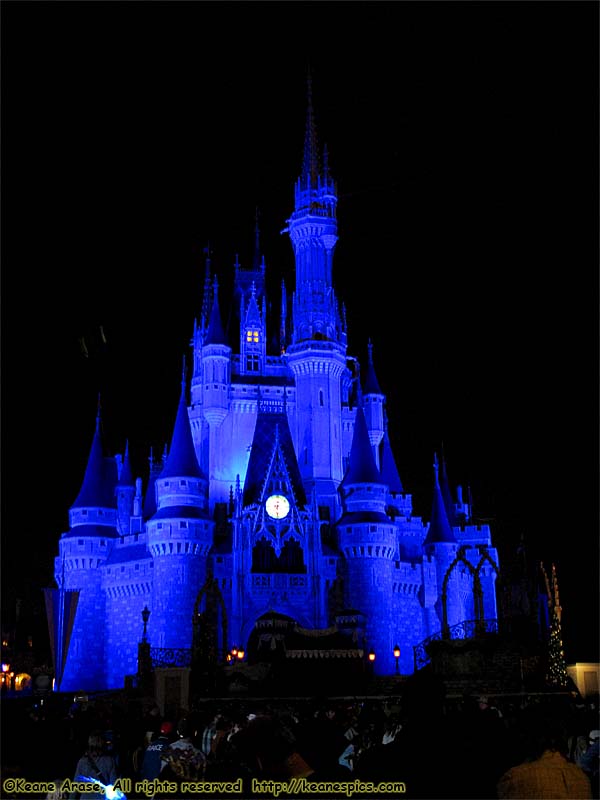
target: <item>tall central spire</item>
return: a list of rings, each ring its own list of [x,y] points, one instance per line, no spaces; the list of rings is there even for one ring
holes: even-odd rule
[[[303,188],[308,189],[316,189],[319,173],[319,167],[318,146],[316,128],[312,100],[312,78],[309,70],[307,81],[307,113],[302,174],[302,179]]]

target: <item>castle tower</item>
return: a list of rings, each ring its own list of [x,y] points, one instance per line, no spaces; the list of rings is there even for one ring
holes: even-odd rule
[[[133,514],[134,500],[136,492],[135,482],[132,473],[129,452],[129,443],[127,442],[123,461],[116,488],[117,498],[117,526],[119,534],[122,535],[129,533],[130,525],[130,520]]]
[[[341,390],[342,378],[346,372],[346,333],[342,324],[332,282],[332,260],[337,237],[336,205],[337,201],[336,187],[329,175],[326,152],[322,173],[319,163],[310,84],[309,80],[308,107],[303,168],[295,188],[295,209],[284,232],[289,233],[295,256],[295,290],[292,303],[292,339],[286,350],[287,363],[295,379],[298,412],[292,432],[302,475],[308,494],[315,488],[321,502],[327,502],[331,510],[338,510],[337,488],[343,476],[343,457],[341,419]]]
[[[256,288],[254,282],[250,289],[250,293],[247,305],[242,297],[240,313],[240,362],[242,374],[251,375],[264,374],[266,361],[266,325],[265,300],[263,296],[263,309],[262,314],[258,307],[256,296]]]
[[[357,607],[366,619],[366,648],[374,648],[376,655],[374,667],[377,674],[390,674],[393,668],[393,630],[391,586],[396,550],[396,527],[385,513],[388,488],[383,483],[374,459],[363,409],[359,406],[356,413],[354,432],[348,468],[340,487],[344,512],[337,525],[340,548],[346,559],[347,573],[346,600],[348,607]]]
[[[429,580],[425,584],[426,595],[435,597],[435,609],[441,630],[451,627],[463,619],[460,600],[459,577],[460,572],[456,569],[448,573],[449,568],[457,556],[458,544],[449,521],[439,481],[439,464],[435,454],[433,467],[434,471],[433,501],[429,527],[423,544],[424,554],[435,563],[435,587],[428,587]],[[428,588],[434,591],[427,592]]]
[[[148,634],[153,646],[165,648],[190,648],[192,643],[192,618],[195,599],[206,578],[207,555],[213,542],[214,524],[208,516],[208,482],[201,470],[195,452],[185,398],[185,379],[183,379],[178,409],[170,449],[163,469],[155,481],[157,510],[147,523],[148,547],[154,562],[154,578],[153,597]]]
[[[61,691],[83,690],[92,691],[104,687],[106,679],[105,666],[105,627],[106,607],[104,594],[101,589],[102,577],[101,567],[106,561],[114,540],[118,538],[115,488],[117,481],[117,465],[115,460],[104,456],[102,443],[100,406],[98,405],[95,431],[83,481],[79,494],[69,511],[69,531],[62,535],[59,545],[59,555],[55,560],[55,578],[63,596],[63,606],[55,621],[55,626],[61,628],[63,641],[71,627],[60,688]],[[78,594],[77,602],[72,602],[76,599],[71,593]]]
[[[199,465],[209,480],[211,510],[217,501],[226,502],[231,486],[231,467],[230,460],[231,434],[229,430],[223,432],[221,427],[230,412],[231,364],[232,351],[223,328],[218,295],[218,283],[215,275],[213,282],[213,299],[207,328],[203,340],[196,334],[194,342],[194,371],[191,395],[192,404],[189,415]]]

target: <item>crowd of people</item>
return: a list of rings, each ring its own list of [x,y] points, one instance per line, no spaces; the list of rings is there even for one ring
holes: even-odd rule
[[[203,700],[192,708],[165,715],[151,698],[133,698],[124,693],[88,698],[65,709],[56,704],[37,702],[23,721],[14,714],[2,724],[2,798],[103,798],[107,791],[61,791],[66,778],[75,783],[80,776],[117,789],[128,800],[184,800],[202,794],[213,798],[348,797],[348,783],[352,795],[367,798],[430,798],[549,800],[599,798],[598,778],[600,731],[597,703],[568,694],[490,698],[468,694],[448,698],[443,683],[429,673],[417,673],[405,681],[400,697],[331,699],[325,698]],[[35,784],[20,794],[18,777]],[[55,782],[55,792],[42,782]]]

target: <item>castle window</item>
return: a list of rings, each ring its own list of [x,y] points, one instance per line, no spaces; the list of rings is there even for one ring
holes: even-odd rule
[[[320,390],[319,393],[319,402],[320,406],[324,406],[324,399],[323,390]]]
[[[139,564],[135,564],[135,570],[138,571],[139,571]]]
[[[187,528],[188,526],[188,525],[187,521],[180,521],[180,528]]]
[[[259,372],[259,357],[256,355],[247,355],[246,360],[246,372]]]
[[[122,574],[125,570],[125,567],[123,566],[121,566],[121,570],[120,570]]]
[[[84,544],[84,540],[83,539],[79,539],[78,541],[78,545],[80,545],[80,546]]]
[[[163,525],[162,523],[158,523],[157,526],[158,529],[162,529]]]
[[[216,561],[217,563],[222,564],[223,562],[223,558],[221,557],[217,557]]]
[[[82,516],[87,516],[88,512],[87,509],[83,509],[81,513],[82,513]]]
[[[100,540],[100,546],[102,547],[106,546],[106,544],[105,540]]]
[[[137,542],[139,539],[139,534],[136,533],[134,536],[134,542]]]
[[[180,486],[182,487],[186,487],[187,485],[187,480],[181,480],[180,482]]]
[[[256,344],[259,343],[259,331],[255,329],[248,329],[246,332],[246,340],[248,343],[252,343]]]

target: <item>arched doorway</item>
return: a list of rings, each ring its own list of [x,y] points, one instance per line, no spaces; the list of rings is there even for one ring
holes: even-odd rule
[[[265,662],[272,664],[280,663],[285,659],[286,643],[286,637],[293,631],[297,624],[294,619],[286,615],[273,611],[269,611],[258,618],[248,640],[247,649],[247,659],[250,664]]]

